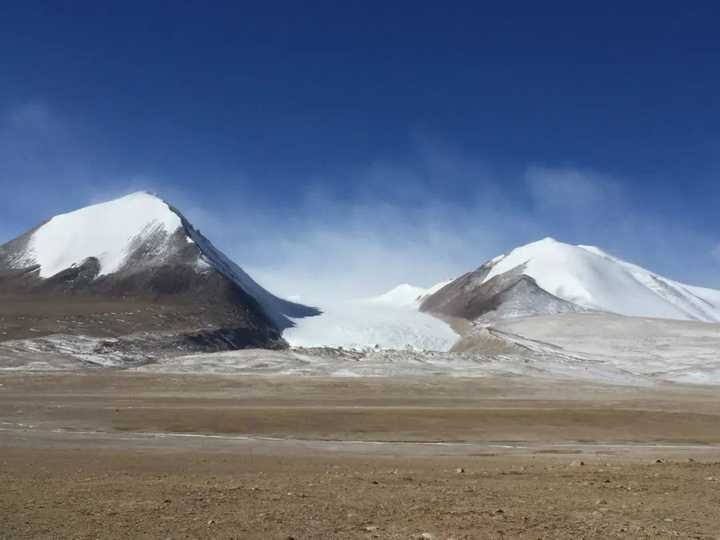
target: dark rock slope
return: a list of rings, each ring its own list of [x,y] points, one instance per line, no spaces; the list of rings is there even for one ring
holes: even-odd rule
[[[479,322],[491,322],[495,320],[522,316],[583,311],[583,308],[559,298],[540,288],[532,277],[525,275],[521,266],[485,281],[491,269],[491,265],[484,265],[476,270],[465,274],[423,300],[420,307],[422,311],[445,317],[459,318]]]

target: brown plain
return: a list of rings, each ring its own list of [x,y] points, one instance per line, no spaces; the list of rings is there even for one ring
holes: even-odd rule
[[[713,388],[670,386],[639,388],[509,378],[461,379],[442,377],[410,380],[166,375],[90,370],[58,374],[2,374],[0,383],[0,538],[422,538],[631,538],[718,538],[720,527],[720,449],[720,403]]]

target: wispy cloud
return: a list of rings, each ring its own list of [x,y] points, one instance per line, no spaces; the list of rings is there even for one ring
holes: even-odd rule
[[[718,264],[720,264],[720,243],[719,243],[711,250],[711,254],[715,259]]]
[[[4,230],[20,232],[19,227],[29,227],[28,219],[44,219],[43,211],[56,212],[87,199],[93,185],[94,158],[89,150],[77,137],[77,133],[69,121],[54,113],[48,105],[40,101],[23,104],[0,112],[0,186],[4,194],[0,201],[0,214]]]
[[[414,159],[370,163],[342,171],[342,182],[317,176],[296,179],[304,186],[299,199],[292,203],[274,204],[272,194],[261,193],[264,181],[237,170],[227,192],[215,193],[184,187],[190,184],[141,170],[120,174],[97,160],[91,142],[78,135],[78,130],[42,103],[32,103],[0,114],[0,185],[7,196],[0,199],[0,234],[14,235],[56,213],[144,188],[158,193],[182,210],[204,233],[261,282],[280,294],[302,297],[307,302],[372,295],[404,282],[425,286],[466,273],[497,254],[548,235],[573,243],[595,244],[628,259],[675,278],[712,286],[720,286],[713,257],[720,261],[717,239],[667,216],[629,190],[630,180],[572,165],[532,164],[513,173],[495,170],[490,162],[459,153],[450,146],[422,140]]]
[[[525,175],[526,183],[536,211],[541,212],[594,212],[606,210],[608,204],[621,198],[621,190],[616,179],[592,170],[585,170],[570,166],[560,167],[552,167],[537,165],[532,165],[527,168]]]

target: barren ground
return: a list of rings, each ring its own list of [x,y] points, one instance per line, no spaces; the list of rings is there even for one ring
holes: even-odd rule
[[[533,538],[720,538],[720,403],[714,388],[669,385],[643,389],[508,378],[339,379],[306,377],[174,376],[87,369],[73,374],[0,374],[0,538],[421,538]]]

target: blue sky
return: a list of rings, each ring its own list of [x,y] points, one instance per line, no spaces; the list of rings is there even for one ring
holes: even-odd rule
[[[53,214],[138,189],[154,190],[177,205],[238,262],[282,294],[320,295],[331,285],[338,295],[367,294],[404,281],[426,286],[474,267],[500,252],[548,235],[570,242],[592,244],[677,279],[720,288],[720,46],[718,9],[713,6],[633,12],[607,6],[582,13],[576,6],[514,5],[506,11],[480,9],[480,3],[366,2],[317,2],[270,3],[128,2],[111,6],[88,2],[2,3],[0,14],[0,240],[9,239]]]

